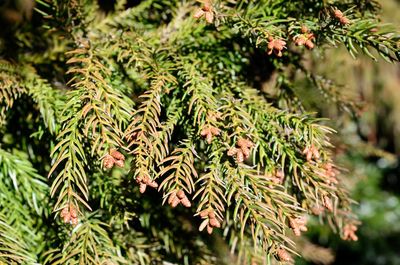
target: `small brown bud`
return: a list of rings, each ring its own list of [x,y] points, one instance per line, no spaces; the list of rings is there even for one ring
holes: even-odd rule
[[[250,157],[250,149],[246,148],[243,148],[241,149],[243,154],[246,159]]]
[[[311,161],[312,159],[312,153],[310,152],[309,151],[306,155],[306,159],[307,161]]]
[[[234,156],[236,153],[237,155],[238,149],[234,147],[233,147],[229,149],[227,155],[230,156]]]
[[[147,185],[148,185],[153,188],[157,188],[158,187],[158,183],[153,180],[154,181],[149,181]]]
[[[180,201],[177,197],[173,197],[175,198],[172,200],[171,207],[175,208],[180,202]]]
[[[76,209],[73,204],[70,204],[70,216],[73,218],[77,218],[77,213]]]
[[[214,211],[210,211],[208,215],[210,218],[215,218],[215,215]]]
[[[202,9],[200,9],[194,14],[194,18],[198,19],[202,17],[205,13]]]
[[[302,231],[307,231],[307,229],[306,225],[307,221],[306,217],[302,216],[295,218],[290,218],[289,222],[290,226],[291,227],[293,231],[296,236],[300,236]]]
[[[207,225],[207,230],[208,234],[210,234],[211,235],[213,231],[213,227],[209,225]]]
[[[341,24],[346,25],[350,23],[350,20],[346,17],[342,17],[341,19],[340,17],[340,22]]]
[[[240,150],[238,150],[236,155],[237,159],[237,162],[240,163],[244,162],[244,155],[242,151]]]
[[[199,215],[203,218],[207,217],[209,215],[209,211],[207,209],[202,211],[201,211]]]
[[[185,198],[186,196],[183,190],[179,190],[176,194],[177,194],[178,198],[181,199]]]
[[[63,208],[60,214],[60,217],[63,217],[68,215],[69,213],[68,207],[64,207],[66,208]]]
[[[208,23],[212,23],[214,19],[214,14],[213,12],[211,3],[207,1],[208,2],[205,2],[203,7],[197,11],[196,12],[194,15],[194,18],[198,19],[204,16],[205,16],[205,18]]]
[[[212,6],[210,2],[209,1],[211,0],[209,0],[205,2],[203,8],[202,8],[205,12],[209,12],[212,11]]]
[[[142,178],[142,182],[146,184],[147,184],[151,181],[148,175],[144,175]]]
[[[292,260],[291,256],[290,255],[285,249],[281,248],[277,250],[277,254],[280,261],[288,262]]]
[[[121,153],[115,149],[113,149],[110,151],[110,155],[117,160],[125,160],[125,156]]]
[[[142,194],[146,191],[147,185],[144,183],[140,183],[139,186],[139,190],[141,194],[142,192]]]
[[[211,144],[213,135],[211,133],[207,134],[206,139],[206,140],[208,144]]]
[[[104,158],[103,160],[103,164],[104,168],[109,169],[111,169],[113,167],[115,160],[112,156],[107,154]]]
[[[309,147],[307,147],[303,150],[302,154],[305,154],[306,156],[307,161],[311,161],[314,156],[315,159],[319,159],[320,157],[320,155],[318,150],[313,144]]]
[[[211,133],[210,128],[206,127],[208,128],[203,129],[201,132],[201,136],[206,136],[210,134]]]
[[[301,46],[305,44],[307,40],[304,35],[301,35],[297,37],[294,39],[294,41],[297,46]]]
[[[63,218],[63,222],[65,223],[69,223],[71,219],[70,215],[68,214],[62,217]]]
[[[176,199],[174,198],[178,198],[176,196],[176,192],[172,192],[169,197],[168,200],[168,204],[172,204],[172,202]]]
[[[188,198],[186,197],[185,197],[179,201],[183,204],[182,205],[188,208],[191,207],[191,204]]]
[[[117,165],[119,167],[123,168],[124,166],[124,160],[116,160],[114,161],[115,165]]]
[[[221,130],[215,127],[211,127],[210,130],[211,133],[215,136],[219,135],[221,131]]]
[[[211,226],[214,227],[220,228],[221,226],[220,222],[215,218],[211,218],[209,223],[210,223]]]
[[[207,22],[211,24],[212,22],[213,24],[214,16],[214,15],[212,11],[209,11],[205,13],[205,17]]]
[[[243,138],[239,138],[237,144],[239,147],[243,147],[250,148],[254,146],[253,142],[250,141],[250,140]]]
[[[282,50],[286,48],[286,42],[280,39],[275,39],[271,37],[269,38],[269,42],[267,46],[269,51],[268,50],[268,55],[270,55],[273,53],[279,57],[283,56],[282,55]]]
[[[339,18],[343,17],[343,13],[338,9],[335,9],[334,12],[335,17],[341,19]]]
[[[79,223],[79,219],[77,218],[72,218],[71,221],[71,225],[75,226]]]
[[[310,40],[306,40],[305,45],[307,48],[312,49],[314,48],[314,43]]]
[[[143,182],[143,176],[139,175],[136,177],[136,182],[138,183]]]
[[[317,158],[317,161],[320,157],[320,154],[318,150],[314,147],[312,151],[312,153],[316,160]]]
[[[342,25],[346,25],[350,23],[350,20],[345,16],[344,15],[340,10],[336,9],[334,11],[334,16],[339,20]]]
[[[351,224],[346,224],[343,229],[343,239],[346,240],[358,241],[358,238],[355,233],[358,229],[356,225],[349,223]]]

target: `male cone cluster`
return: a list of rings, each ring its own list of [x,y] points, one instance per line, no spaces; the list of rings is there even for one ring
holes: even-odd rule
[[[200,9],[194,14],[194,18],[198,19],[204,16],[205,16],[206,21],[211,24],[212,23],[213,23],[214,18],[214,14],[212,9],[212,5],[210,1],[206,1],[201,9]]]
[[[201,130],[201,135],[206,138],[208,144],[211,144],[212,140],[214,136],[218,136],[220,133],[221,132],[220,129],[217,128],[210,125],[207,126],[206,125],[202,131]]]
[[[123,166],[124,168],[124,163],[125,159],[124,155],[115,149],[111,149],[109,153],[109,154],[106,155],[103,160],[103,164],[104,168],[109,169],[110,169],[115,165],[122,168]]]
[[[158,183],[157,183],[153,180],[152,180],[147,176],[138,176],[136,179],[136,180],[139,185],[139,189],[140,193],[144,193],[146,190],[147,186],[149,186],[153,188],[157,188],[158,187]]]
[[[343,12],[338,9],[336,9],[335,8],[334,13],[335,18],[339,20],[339,21],[342,25],[346,25],[350,23],[350,20],[345,16],[344,16]]]
[[[207,230],[208,234],[212,234],[213,230],[213,228],[220,228],[221,226],[220,222],[217,219],[213,210],[205,210],[200,213],[201,218],[206,220],[200,225],[199,231],[202,231],[206,226],[207,228]]]
[[[284,40],[280,39],[276,39],[271,36],[269,38],[268,46],[267,44],[268,50],[268,55],[271,55],[273,52],[276,56],[281,57],[282,57],[282,52],[286,47],[286,43]]]
[[[303,153],[306,157],[307,161],[311,161],[313,158],[317,160],[320,158],[320,154],[317,148],[312,144],[310,147],[307,147],[303,150],[302,155]]]
[[[307,231],[307,227],[306,226],[307,220],[305,216],[300,216],[296,218],[291,218],[289,221],[290,227],[291,227],[293,231],[296,236],[300,236],[302,231]]]
[[[324,178],[326,183],[328,184],[332,184],[336,185],[339,183],[336,177],[336,176],[338,173],[339,172],[335,169],[333,164],[331,163],[327,163],[322,166],[322,171],[318,172],[319,175]]]
[[[290,255],[285,249],[281,248],[279,249],[278,249],[276,253],[280,261],[287,262],[288,262],[292,261],[292,257]]]
[[[254,147],[254,143],[247,139],[243,138],[239,138],[239,139],[237,142],[237,144],[238,148],[234,147],[228,150],[228,156],[236,156],[237,162],[240,163],[241,163],[246,159],[250,157],[251,149],[252,148]]]
[[[343,237],[341,237],[345,240],[353,241],[357,241],[358,239],[358,238],[355,233],[357,230],[358,229],[356,225],[349,223],[351,224],[346,224],[343,229]]]
[[[168,199],[168,204],[169,204],[174,208],[179,204],[181,203],[184,206],[188,208],[191,207],[191,204],[189,200],[183,190],[179,190],[171,193]]]
[[[77,216],[77,212],[75,207],[73,204],[69,204],[67,207],[63,208],[60,214],[60,216],[63,220],[64,223],[68,223],[74,226],[76,226],[77,225],[79,221]]]
[[[314,45],[313,41],[315,38],[314,34],[310,32],[308,28],[306,26],[302,26],[301,30],[302,34],[297,35],[294,39],[295,44],[298,46],[303,46],[303,45],[310,49],[313,49],[315,45]]]

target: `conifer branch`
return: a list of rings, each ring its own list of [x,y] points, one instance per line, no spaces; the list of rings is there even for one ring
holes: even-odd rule
[[[190,140],[185,140],[180,143],[178,148],[173,151],[170,156],[166,157],[161,163],[162,167],[157,177],[162,178],[162,182],[160,183],[159,190],[164,190],[164,204],[168,199],[168,203],[173,207],[176,207],[180,202],[186,207],[190,207],[191,203],[188,199],[186,194],[192,194],[195,190],[195,179],[199,176],[194,166],[194,161],[196,154],[193,144]]]
[[[36,5],[34,20],[8,29],[13,37],[1,43],[0,74],[0,96],[1,142],[0,157],[0,263],[89,264],[148,264],[152,263],[197,264],[223,264],[211,241],[224,238],[239,263],[246,264],[294,261],[291,255],[301,251],[291,238],[307,230],[307,214],[318,215],[346,240],[356,240],[357,220],[351,210],[353,202],[342,185],[340,171],[335,164],[329,137],[334,132],[315,114],[308,113],[308,99],[297,81],[296,70],[301,69],[304,79],[328,101],[332,100],[344,109],[357,107],[345,98],[334,83],[307,70],[301,63],[317,47],[319,52],[343,43],[354,56],[362,52],[375,59],[374,50],[390,62],[399,61],[399,32],[377,22],[377,0],[322,1],[246,0],[212,1],[143,0],[134,7],[124,0],[108,7],[104,1],[75,0],[69,1],[40,1]],[[164,207],[158,202],[160,196],[138,196],[149,186],[163,192],[163,201],[174,207],[180,204],[194,209]],[[274,94],[261,93],[271,75],[278,76]],[[51,185],[50,190],[34,168],[41,172],[50,169]],[[57,135],[56,141],[37,137],[27,144],[28,134]],[[70,227],[49,219],[52,207]],[[36,118],[23,121],[23,127],[12,123],[26,116]],[[22,97],[34,102],[33,108],[22,104]],[[92,207],[96,214],[88,216],[83,209]],[[132,174],[140,189],[132,189]],[[9,152],[15,143],[21,151]],[[63,81],[65,74],[71,79],[66,85]],[[49,196],[57,198],[53,206]],[[45,156],[51,152],[51,163]],[[197,228],[213,235],[199,233]],[[110,170],[117,165],[123,170]]]
[[[44,246],[42,226],[42,220],[35,220],[49,214],[47,207],[47,203],[48,187],[44,178],[37,174],[35,169],[22,152],[10,153],[0,148],[0,181],[2,184],[0,190],[2,197],[0,201],[0,232],[1,236],[0,244],[1,248],[0,253],[0,262],[7,264],[13,262],[22,263],[37,262],[36,254]]]
[[[44,264],[84,264],[93,265],[114,263],[117,262],[121,264],[126,264],[126,260],[122,257],[121,257],[105,229],[106,225],[93,217],[92,217],[79,225],[73,230],[69,240],[61,249],[55,249],[48,253],[48,255]]]
[[[19,237],[18,231],[11,226],[7,224],[5,217],[0,214],[0,262],[4,264],[15,264],[32,263],[36,263],[36,257],[31,254],[33,254],[25,242],[23,238]]]
[[[52,196],[59,192],[59,198],[55,207],[56,211],[67,208],[71,205],[80,212],[79,203],[90,209],[88,202],[87,174],[85,168],[88,164],[84,145],[85,139],[89,140],[92,156],[104,157],[110,149],[123,146],[123,130],[128,121],[130,110],[129,102],[116,90],[111,87],[108,83],[110,73],[100,61],[94,57],[88,43],[82,43],[82,47],[68,53],[73,56],[67,63],[77,65],[70,68],[69,73],[74,75],[70,82],[75,91],[69,93],[69,101],[65,107],[66,117],[64,121],[66,125],[58,135],[59,142],[53,150],[55,162],[50,172],[49,176],[65,163],[53,182],[51,189]],[[77,116],[73,111],[78,111]]]
[[[225,190],[226,184],[224,180],[224,176],[222,164],[222,156],[224,148],[219,146],[214,142],[209,150],[210,154],[210,160],[211,164],[207,165],[204,169],[205,173],[199,177],[195,184],[198,187],[196,192],[193,197],[193,199],[199,198],[199,202],[196,211],[196,215],[200,215],[201,218],[204,219],[198,230],[203,230],[207,225],[207,232],[212,234],[213,227],[219,228],[223,220],[226,207]],[[211,219],[216,219],[217,222],[212,223]]]
[[[139,97],[144,100],[143,101],[137,110],[133,113],[133,120],[126,130],[125,135],[129,143],[128,148],[132,150],[131,152],[135,157],[133,161],[134,177],[141,187],[141,193],[145,191],[147,184],[155,188],[159,186],[154,181],[155,176],[154,167],[157,162],[161,162],[162,158],[168,153],[168,137],[160,137],[162,133],[159,132],[162,126],[159,116],[161,115],[161,99],[160,95],[165,88],[176,81],[168,72],[164,73],[157,73],[153,80],[151,80],[151,89],[147,91]]]

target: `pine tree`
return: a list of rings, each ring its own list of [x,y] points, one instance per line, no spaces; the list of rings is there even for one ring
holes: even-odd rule
[[[356,116],[358,103],[342,97],[339,85],[309,70],[306,59],[312,54],[319,55],[323,64],[324,50],[344,45],[353,58],[364,54],[374,60],[381,58],[394,63],[400,61],[400,34],[390,25],[379,23],[379,2],[359,0],[338,1],[314,0],[293,1],[273,0],[179,0],[107,1],[75,0],[5,1],[0,10],[4,26],[0,46],[0,190],[0,264],[192,264],[225,264],[227,251],[237,264],[269,264],[275,261],[291,263],[296,255],[302,255],[303,240],[295,239],[307,230],[307,219],[318,218],[328,224],[345,240],[356,240],[357,218],[352,212],[353,202],[341,182],[345,172],[334,162],[334,145],[329,141],[334,132],[317,113],[310,113],[309,100],[301,90],[313,90],[320,94],[314,101],[332,103]],[[298,82],[299,76],[308,80],[307,84]],[[330,259],[330,253],[320,252]]]

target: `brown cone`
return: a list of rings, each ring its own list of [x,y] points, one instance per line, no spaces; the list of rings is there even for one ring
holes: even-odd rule
[[[114,149],[112,151],[111,149],[110,155],[117,160],[125,160],[125,156],[121,153],[118,151]]]
[[[185,197],[179,201],[183,204],[182,205],[188,208],[191,207],[191,204],[188,198],[186,197]]]

